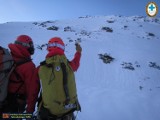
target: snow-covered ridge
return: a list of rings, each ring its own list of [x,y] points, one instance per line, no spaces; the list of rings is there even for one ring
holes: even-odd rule
[[[160,36],[159,32],[160,28],[160,18],[152,18],[140,16],[133,16],[129,17],[121,16],[116,16],[86,16],[75,19],[65,20],[60,20],[25,22],[12,22],[0,24],[0,45],[7,47],[7,44],[13,43],[16,37],[21,34],[26,34],[31,36],[35,44],[36,51],[33,57],[34,62],[38,66],[40,61],[44,60],[47,53],[46,49],[46,45],[49,39],[56,36],[61,37],[64,41],[66,45],[65,51],[66,55],[69,59],[73,58],[75,51],[75,41],[79,41],[83,49],[80,68],[76,73],[77,84],[79,100],[82,107],[82,112],[77,115],[77,120],[149,120],[160,120],[160,113],[159,115],[160,103],[160,52],[159,48],[160,42]],[[115,58],[113,60],[109,57]]]

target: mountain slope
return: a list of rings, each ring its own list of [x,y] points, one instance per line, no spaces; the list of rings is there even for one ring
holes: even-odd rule
[[[75,51],[74,41],[79,41],[83,49],[82,54],[80,69],[75,73],[76,75],[79,99],[81,104],[82,110],[77,117],[78,120],[103,120],[101,119],[112,120],[159,120],[160,116],[159,112],[160,106],[160,59],[159,52],[160,36],[159,32],[160,24],[160,18],[154,18],[154,19],[138,16],[127,17],[121,16],[102,16],[90,17],[86,17],[81,17],[77,19],[59,21],[21,22],[0,24],[1,45],[7,47],[8,43],[14,42],[15,38],[20,34],[28,34],[33,38],[36,48],[36,52],[33,57],[34,62],[38,66],[40,61],[44,60],[47,53],[45,45],[51,37],[58,36],[62,38],[66,45],[65,53],[70,60],[73,58]],[[99,55],[105,56],[105,52],[115,59],[107,64],[103,62]],[[42,47],[42,50],[38,49]]]

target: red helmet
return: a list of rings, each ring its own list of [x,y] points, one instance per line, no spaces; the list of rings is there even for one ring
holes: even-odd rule
[[[27,48],[27,49],[31,55],[34,54],[34,47],[33,42],[31,37],[27,35],[22,35],[18,36],[15,42],[15,44],[18,44],[26,48]]]
[[[57,37],[53,37],[55,38],[51,38],[48,42],[48,47],[47,48],[49,52],[51,49],[56,47],[59,48],[64,51],[65,47],[64,43],[61,38]]]
[[[28,43],[32,42],[32,40],[30,36],[26,35],[21,35],[17,37],[16,41],[25,42],[23,43]]]

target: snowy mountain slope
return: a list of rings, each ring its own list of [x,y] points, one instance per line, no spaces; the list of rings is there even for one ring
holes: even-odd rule
[[[75,47],[74,45],[75,41],[79,41],[83,49],[80,69],[75,73],[77,81],[78,94],[82,109],[82,112],[78,113],[77,119],[80,120],[121,120],[159,120],[160,116],[159,112],[160,106],[160,58],[159,54],[160,36],[159,32],[160,28],[160,18],[154,18],[154,19],[138,16],[127,17],[121,16],[97,16],[95,17],[83,17],[76,19],[61,21],[17,22],[13,22],[0,24],[0,40],[1,45],[7,47],[8,43],[14,42],[15,38],[20,34],[28,34],[33,38],[35,45],[36,51],[33,57],[34,62],[38,66],[40,61],[44,60],[47,53],[46,47],[42,47],[42,50],[38,49],[41,45],[45,45],[51,37],[59,36],[63,39],[66,45],[65,53],[70,60],[73,58],[75,51]],[[115,58],[113,62],[106,64],[100,59],[98,54],[104,54],[106,53]]]

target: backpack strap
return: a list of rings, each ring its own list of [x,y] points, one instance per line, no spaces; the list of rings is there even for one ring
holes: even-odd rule
[[[18,81],[9,80],[13,83],[21,83],[17,90],[16,89],[15,94],[17,94],[23,85],[24,83],[24,81],[20,79],[20,75],[15,71],[15,68],[23,64],[31,61],[33,59],[29,58],[26,58],[26,59],[18,61],[19,62],[14,63],[12,69],[13,69],[10,73],[14,72],[14,74],[15,74]]]
[[[46,65],[47,64],[45,60],[41,62],[40,61],[40,66]]]
[[[14,72],[16,76],[17,80],[18,78],[19,80],[20,76],[15,70],[15,68],[23,64],[31,61],[33,59],[29,58],[25,58],[27,59],[21,60],[19,61],[14,63],[11,68],[12,72],[11,70],[10,73]],[[14,81],[11,80],[11,82],[18,83],[20,82]],[[21,81],[21,80],[20,79],[20,81]]]
[[[63,61],[62,63],[61,61],[61,66],[63,74],[63,86],[66,98],[65,104],[67,104],[65,105],[69,104],[70,99],[69,94],[67,83],[68,84],[67,80],[68,82],[67,77],[66,66]]]
[[[17,62],[16,61],[16,66],[19,66],[23,64],[31,61],[33,59],[29,58],[28,58],[21,60]]]

